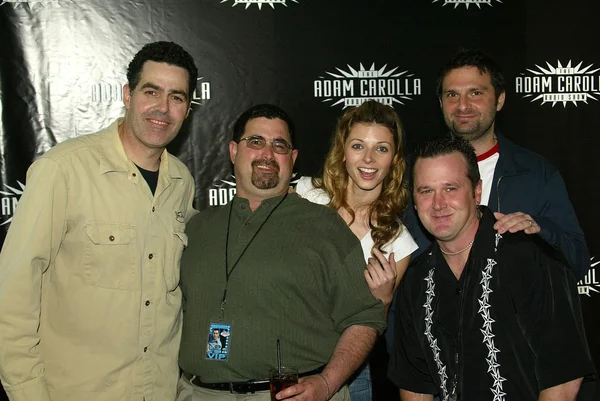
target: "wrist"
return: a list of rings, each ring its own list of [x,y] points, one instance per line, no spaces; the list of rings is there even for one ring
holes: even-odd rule
[[[329,401],[331,397],[331,391],[329,383],[327,379],[322,373],[318,373],[317,376],[318,376],[324,381],[327,390],[326,401]]]

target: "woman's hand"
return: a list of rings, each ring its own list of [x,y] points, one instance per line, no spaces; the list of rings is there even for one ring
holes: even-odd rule
[[[377,249],[373,248],[372,253],[373,257],[370,257],[364,274],[368,285],[373,296],[383,302],[387,309],[391,303],[393,298],[394,292],[397,286],[397,278],[396,263],[394,259],[394,252],[390,253],[388,258],[381,252]]]

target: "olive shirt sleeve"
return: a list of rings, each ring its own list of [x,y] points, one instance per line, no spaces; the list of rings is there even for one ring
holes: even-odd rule
[[[28,171],[26,188],[21,198],[0,255],[0,378],[11,401],[49,401],[50,397],[44,378],[44,362],[39,350],[40,337],[38,331],[40,320],[42,276],[53,264],[66,229],[67,185],[62,171],[54,161],[43,158],[34,163]]]
[[[338,333],[343,332],[348,326],[359,325],[375,328],[381,334],[386,328],[385,313],[385,308],[382,302],[372,296],[364,277],[365,263],[361,245],[356,237],[347,226],[338,213],[324,206],[312,205],[307,205],[312,213],[318,213],[319,226],[313,226],[312,230],[322,230],[322,233],[313,233],[320,238],[329,238],[328,245],[323,244],[321,255],[323,259],[323,266],[327,266],[327,271],[323,273],[326,281],[330,283],[331,318]]]
[[[365,264],[363,258],[362,249],[359,245],[342,260],[342,270],[338,272],[335,282],[336,289],[332,293],[333,308],[331,316],[334,321],[336,330],[339,334],[352,325],[366,326],[376,329],[379,334],[382,334],[386,327],[385,316],[385,308],[382,302],[371,295],[363,275]]]

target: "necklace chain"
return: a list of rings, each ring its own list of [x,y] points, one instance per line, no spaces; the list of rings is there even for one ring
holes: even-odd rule
[[[475,239],[474,237],[468,244],[466,247],[458,251],[454,252],[450,252],[444,251],[440,246],[440,250],[443,254],[451,256],[460,254],[470,248],[474,242],[474,238]]]

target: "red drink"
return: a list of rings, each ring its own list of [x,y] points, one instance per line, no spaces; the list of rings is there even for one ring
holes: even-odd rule
[[[285,389],[294,385],[297,384],[297,380],[282,378],[278,378],[276,379],[272,379],[270,383],[270,385],[271,401],[277,401],[275,397],[275,395],[281,391],[285,390]]]
[[[277,401],[275,397],[276,394],[298,383],[298,373],[296,369],[292,368],[286,368],[282,367],[280,371],[277,369],[271,369],[270,374],[270,387],[271,401]]]

